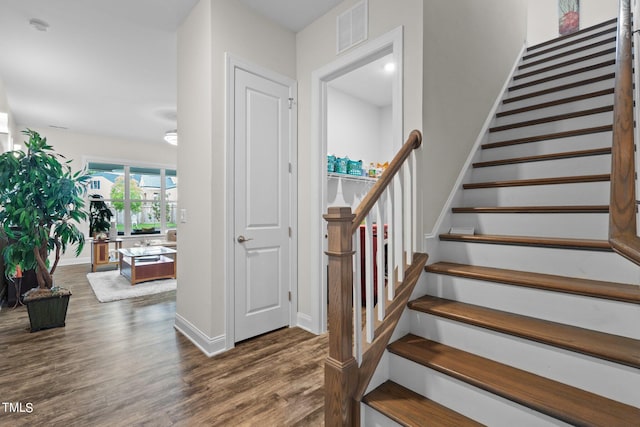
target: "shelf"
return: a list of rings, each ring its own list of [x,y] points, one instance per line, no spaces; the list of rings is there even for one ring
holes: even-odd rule
[[[375,178],[364,176],[356,176],[347,174],[328,172],[327,175],[329,179],[340,179],[348,181],[364,182],[369,183],[374,183],[378,180]]]

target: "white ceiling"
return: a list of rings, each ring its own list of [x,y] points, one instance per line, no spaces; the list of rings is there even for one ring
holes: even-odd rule
[[[389,54],[352,71],[329,82],[329,85],[345,93],[365,101],[378,107],[385,107],[392,104],[392,80],[393,72],[385,71],[385,65],[393,61],[393,56]]]
[[[0,78],[4,83],[11,111],[17,124],[45,128],[50,126],[68,128],[71,132],[110,136],[134,140],[161,143],[165,131],[176,128],[176,30],[198,0],[0,0]],[[331,9],[343,0],[240,0],[260,13],[295,32],[300,30]],[[50,26],[47,32],[38,31],[29,24],[31,17],[46,21]]]

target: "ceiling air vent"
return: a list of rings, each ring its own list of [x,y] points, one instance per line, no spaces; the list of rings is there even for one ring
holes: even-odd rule
[[[367,39],[368,25],[368,13],[367,0],[364,0],[354,5],[354,6],[337,17],[337,52],[338,54]]]

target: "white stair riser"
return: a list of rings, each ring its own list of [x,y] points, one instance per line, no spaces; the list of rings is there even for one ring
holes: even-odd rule
[[[443,298],[494,309],[598,331],[606,333],[640,339],[640,331],[637,325],[640,315],[640,305],[623,302],[531,288],[432,273],[427,273],[427,294]]]
[[[640,381],[640,372],[633,368],[570,351],[505,334],[423,313],[414,312],[412,318],[412,330],[414,334],[532,373],[632,405],[640,405],[640,396],[635,391]]]
[[[514,78],[514,84],[518,84],[553,76],[573,70],[598,64],[605,61],[609,61],[615,58],[615,52],[607,52],[612,49],[616,49],[614,44],[609,46],[599,46],[561,58],[550,61],[546,61],[541,64],[520,69],[513,77],[524,76],[519,78]],[[577,62],[567,64],[567,61],[578,60]],[[595,55],[594,57],[586,58],[591,55]],[[548,67],[557,67],[551,69]]]
[[[610,147],[612,147],[612,131],[607,131],[563,138],[552,139],[528,143],[485,149],[480,150],[479,161],[489,161],[521,157],[540,155],[564,152]]]
[[[582,183],[512,187],[472,189],[464,190],[462,197],[462,206],[468,207],[483,206],[534,206],[539,205],[544,206],[567,205],[602,205],[609,204],[610,182],[604,182]]]
[[[593,155],[595,156],[576,157],[561,159],[519,163],[506,165],[473,168],[471,175],[471,182],[490,182],[508,180],[528,179],[563,176],[575,176],[599,174],[607,174],[611,172],[611,155]]]
[[[593,78],[599,78],[611,74],[601,71],[603,70],[595,70],[579,74],[579,78],[569,76],[529,86],[510,88],[508,91],[508,97],[513,97],[531,94],[546,90],[553,89],[578,82],[589,80]],[[605,87],[611,87],[611,83],[610,83]],[[609,81],[608,77],[607,79],[601,81]],[[581,85],[579,86],[583,87],[586,85]]]
[[[588,56],[602,53],[610,49],[615,48],[615,42],[606,45],[594,46],[591,44],[584,49],[577,52],[554,59],[549,59],[535,65],[528,66],[524,68],[519,68],[518,73],[534,71],[551,66],[562,64],[572,60],[582,60],[573,65],[579,66],[583,62],[582,59]],[[535,63],[539,61],[539,58],[533,58],[530,60],[522,63],[521,66]],[[596,56],[599,57],[603,57],[608,54]]]
[[[530,426],[542,427],[553,426],[567,426],[567,424],[485,391],[446,375],[395,355],[391,355],[391,379],[396,382],[453,410],[488,426],[497,427]]]
[[[560,67],[551,69],[543,72],[544,66],[539,71],[532,74],[525,68],[520,74],[513,77],[519,77],[513,79],[511,85],[519,85],[532,82],[536,82],[542,79],[551,78],[556,78],[564,73],[571,72],[575,79],[581,79],[584,73],[592,72],[599,69],[602,73],[609,73],[614,71],[614,65],[608,63],[615,59],[615,53],[608,54],[589,59],[578,63],[570,64]],[[583,70],[588,67],[596,67],[592,70]]]
[[[361,427],[403,427],[399,424],[387,417],[365,404],[361,404]]]
[[[593,33],[599,33],[609,29],[607,33],[575,43],[559,49],[552,48],[566,43],[570,40],[557,41],[559,42],[526,52],[524,56],[523,63],[530,62],[549,57],[557,54],[561,52],[585,47],[597,42],[611,38],[616,36],[616,25],[599,28],[593,31]],[[527,58],[530,55],[543,51],[546,51],[552,49],[551,51],[546,53]],[[579,35],[580,40],[590,34]]]
[[[624,283],[637,285],[640,281],[640,268],[619,255],[612,252],[606,252],[566,249],[558,249],[524,246],[442,241],[439,245],[441,259],[451,262],[534,272],[580,278]]]
[[[476,234],[491,234],[527,236],[577,238],[606,240],[608,236],[609,215],[605,213],[571,214],[566,213],[558,214],[545,214],[539,213],[533,214],[511,213],[470,213],[466,214],[455,213],[452,219],[452,225],[457,226],[474,227]]]
[[[614,88],[614,78],[608,78],[606,79],[591,83],[580,85],[576,87],[555,91],[547,94],[539,95],[529,98],[512,102],[503,103],[501,109],[507,110],[520,108],[535,104],[552,101],[591,92],[600,90]],[[534,89],[509,91],[507,93],[505,99],[512,98],[529,93],[539,92],[539,87],[532,88]],[[550,87],[556,88],[561,85],[551,83]],[[607,73],[597,73],[595,77],[603,76]]]
[[[530,111],[505,116],[496,118],[492,126],[500,126],[532,120],[534,120],[573,112],[577,112],[610,105],[613,105],[613,94],[608,94],[583,100],[557,105],[552,107],[542,108]]]
[[[613,120],[613,111],[603,113],[595,114],[569,119],[560,120],[541,124],[521,127],[500,131],[494,131],[489,133],[489,141],[490,143],[543,135],[576,130],[586,128],[603,126],[612,124]]]

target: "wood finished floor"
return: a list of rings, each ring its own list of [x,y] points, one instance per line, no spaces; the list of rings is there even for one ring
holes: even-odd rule
[[[209,359],[174,328],[175,292],[109,303],[98,303],[86,279],[87,265],[61,266],[56,273],[56,283],[71,289],[73,293],[68,311],[66,327],[32,333],[28,332],[29,321],[25,308],[12,309],[5,306],[0,312],[0,426],[264,426],[323,426],[324,380],[323,368],[328,346],[327,335],[317,336],[297,328],[286,328],[242,343],[225,353]],[[1,402],[32,403],[32,413],[8,413]]]

